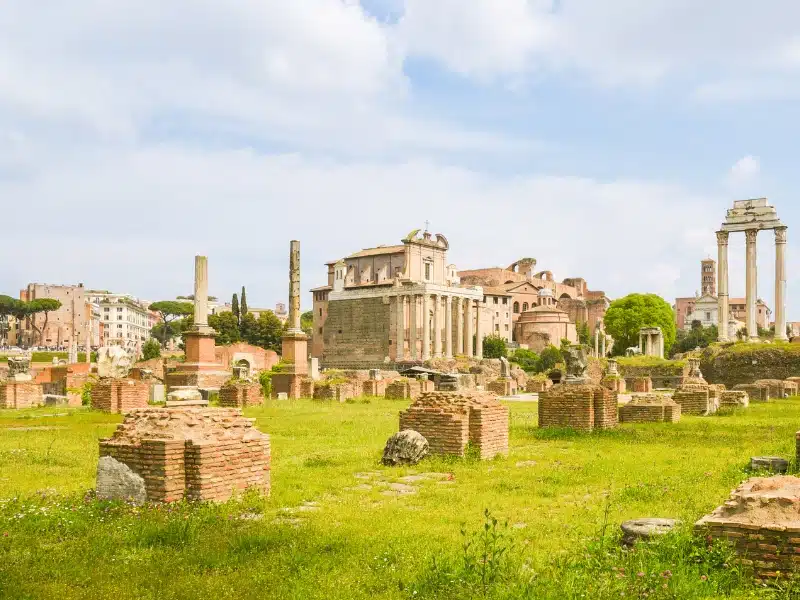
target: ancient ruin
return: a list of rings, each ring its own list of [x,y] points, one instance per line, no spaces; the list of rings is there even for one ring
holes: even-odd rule
[[[484,291],[480,286],[461,286],[454,266],[447,263],[448,241],[442,234],[433,235],[427,231],[414,230],[405,237],[400,245],[365,249],[336,262],[328,263],[328,285],[314,289],[314,332],[312,342],[312,355],[320,358],[324,368],[397,368],[398,363],[421,363],[433,358],[482,357],[484,336],[493,332],[485,330],[487,320],[479,317],[485,308]]]
[[[261,387],[258,383],[250,381],[246,379],[233,378],[224,384],[219,392],[219,406],[224,407],[243,408],[251,406],[258,406],[263,404],[264,399],[262,393]]]
[[[170,502],[185,499],[225,502],[233,495],[252,487],[265,494],[270,492],[270,438],[253,427],[254,419],[245,419],[237,409],[199,407],[187,408],[147,408],[130,411],[111,437],[100,441],[97,481],[97,493],[100,498],[133,498],[139,501]]]
[[[796,558],[800,553],[800,478],[779,475],[774,477],[761,477],[751,478],[733,491],[728,501],[695,524],[695,529],[698,534],[728,541],[738,556],[741,565],[751,568],[758,579],[773,579],[782,575],[789,576],[795,572]]]
[[[663,333],[660,327],[644,327],[640,329],[640,340],[639,347],[642,355],[664,359],[664,342]]]
[[[726,390],[721,392],[720,397],[720,408],[730,408],[749,407],[749,396],[747,392],[742,390]]]
[[[34,382],[30,373],[30,358],[26,356],[8,358],[8,375],[6,380],[0,382],[0,408],[8,408],[17,409],[38,407],[44,403],[44,399],[42,386]]]
[[[618,394],[624,394],[626,391],[626,381],[620,374],[618,368],[618,361],[612,358],[608,360],[606,371],[601,381],[601,385]]]
[[[429,392],[420,396],[407,410],[400,412],[399,431],[411,429],[419,433],[428,441],[431,454],[464,456],[468,444],[474,448],[481,459],[487,459],[499,454],[508,454],[509,426],[509,410],[491,394],[476,392]]]
[[[758,384],[754,383],[752,384],[739,384],[734,387],[734,391],[740,391],[747,394],[750,402],[767,402],[771,400],[770,391],[770,386],[767,384]]]
[[[780,220],[774,207],[769,206],[766,198],[755,199],[735,201],[733,208],[727,211],[726,219],[717,233],[718,253],[718,323],[725,324],[729,322],[729,309],[728,252],[729,234],[733,232],[744,232],[746,237],[746,328],[750,341],[757,341],[759,337],[756,315],[756,306],[758,298],[757,283],[757,254],[756,243],[759,230],[774,230],[776,254],[775,289],[775,340],[786,340],[786,258],[787,228]],[[729,328],[722,325],[719,329],[719,341],[729,341]]]
[[[500,358],[501,370],[500,377],[489,382],[486,387],[487,391],[494,393],[500,396],[511,396],[516,394],[518,388],[517,381],[511,377],[511,370],[509,362],[504,356]]]
[[[689,358],[689,373],[675,391],[672,399],[681,406],[682,415],[708,415],[716,412],[719,407],[722,386],[709,386],[699,369],[700,359]]]
[[[635,396],[630,402],[619,408],[619,420],[623,423],[666,422],[678,422],[681,414],[681,406],[674,402],[671,397],[665,394],[648,394],[640,396]]]
[[[209,304],[208,299],[208,257],[197,255],[195,259],[194,288],[194,323],[191,329],[183,334],[185,349],[185,361],[181,363],[173,370],[168,371],[165,376],[168,395],[173,394],[171,402],[189,401],[196,405],[201,404],[196,395],[201,394],[203,400],[207,400],[210,392],[219,390],[230,377],[230,370],[216,360],[215,330],[208,325]]]
[[[591,383],[588,373],[588,366],[585,349],[581,346],[572,346],[565,355],[567,375],[565,383],[558,383],[540,395],[538,404],[539,428],[556,427],[571,428],[588,432],[597,429],[608,429],[618,426],[617,394],[601,385]]]
[[[125,413],[135,409],[147,407],[150,395],[150,386],[149,382],[128,377],[131,366],[131,357],[121,346],[109,346],[100,348],[98,352],[97,367],[100,378],[92,387],[90,395],[92,408],[106,412],[119,413]]]
[[[769,393],[769,397],[772,399],[782,399],[797,395],[798,391],[798,384],[789,380],[771,379],[761,379],[755,381],[752,385],[761,386],[767,386]]]
[[[295,399],[302,397],[302,381],[308,378],[308,338],[301,328],[300,321],[300,242],[293,239],[290,243],[289,278],[289,305],[288,328],[282,339],[281,371],[272,375],[272,384],[273,396],[284,392],[288,398]],[[317,393],[315,385],[315,399]]]

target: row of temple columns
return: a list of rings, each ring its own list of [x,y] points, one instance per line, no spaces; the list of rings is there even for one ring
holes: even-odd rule
[[[787,240],[786,227],[776,227],[775,232],[776,256],[775,289],[775,338],[779,340],[787,340],[786,323],[786,246]],[[758,340],[758,328],[756,316],[758,295],[757,288],[757,253],[756,244],[758,229],[745,230],[746,240],[746,326],[748,335],[751,340]],[[729,307],[728,266],[729,231],[717,231],[718,249],[718,305],[719,341],[729,341],[728,327],[730,312]]]
[[[420,294],[414,293],[396,295],[396,361],[411,360],[427,360],[431,358],[452,358],[456,355],[483,358],[483,334],[476,300],[441,294]],[[409,357],[405,352],[406,329],[408,330]],[[432,308],[432,324],[427,320]],[[473,353],[473,336],[476,341]],[[417,347],[421,337],[421,348]],[[422,325],[420,332],[420,320]]]

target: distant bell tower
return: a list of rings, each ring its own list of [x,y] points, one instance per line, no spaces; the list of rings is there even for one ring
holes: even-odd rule
[[[716,296],[717,294],[716,261],[710,258],[701,261],[701,295],[709,295]]]

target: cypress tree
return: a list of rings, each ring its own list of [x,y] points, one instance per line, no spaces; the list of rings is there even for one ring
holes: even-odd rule
[[[235,292],[232,297],[232,314],[236,317],[237,323],[240,323],[240,308],[237,294]]]
[[[248,313],[248,309],[246,299],[246,293],[245,288],[246,287],[242,286],[241,294],[240,311],[242,317]]]

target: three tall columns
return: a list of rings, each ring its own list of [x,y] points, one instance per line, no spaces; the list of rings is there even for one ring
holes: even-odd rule
[[[758,229],[749,229],[745,231],[746,237],[746,325],[749,340],[758,341],[757,306],[757,241]],[[775,232],[776,256],[775,291],[775,340],[786,340],[786,262],[786,227],[776,227]],[[729,341],[728,328],[729,316],[728,259],[728,244],[729,232],[720,230],[717,234],[718,248],[718,320],[720,341]]]
[[[408,322],[408,335],[409,359],[413,361],[444,357],[453,358],[454,354],[482,357],[482,331],[479,311],[476,318],[476,305],[474,300],[449,295],[411,294],[397,294],[395,305],[395,326],[396,332],[395,361],[406,361],[406,322]],[[472,343],[473,337],[477,338],[474,352]],[[406,297],[410,302],[406,313]],[[453,307],[455,303],[455,315],[453,319]],[[442,328],[444,328],[444,341],[442,337]],[[418,329],[422,326],[422,334]]]

